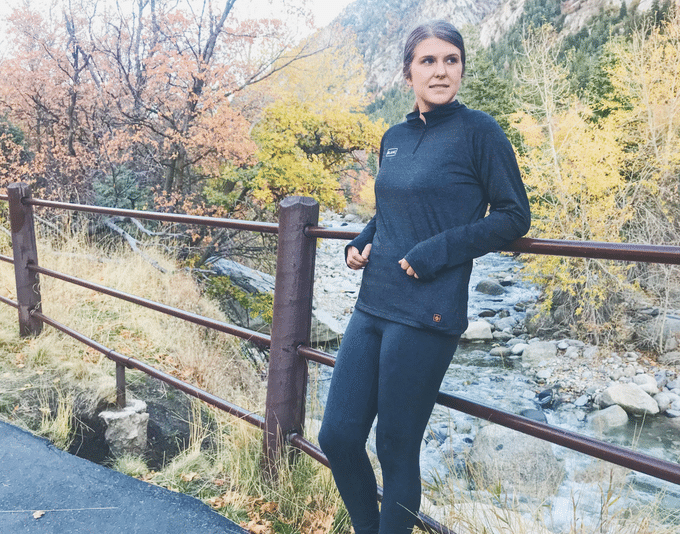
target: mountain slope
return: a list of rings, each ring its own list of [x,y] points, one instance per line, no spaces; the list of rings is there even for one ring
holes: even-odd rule
[[[469,25],[479,25],[483,19],[502,4],[502,0],[358,0],[345,8],[334,22],[353,29],[357,35],[357,44],[359,51],[363,54],[368,73],[368,87],[385,88],[401,81],[401,71],[403,43],[411,29],[421,22],[433,19],[447,19],[459,28]]]
[[[352,29],[357,34],[357,46],[364,59],[368,74],[367,85],[369,89],[381,91],[403,82],[401,71],[403,44],[410,30],[422,22],[435,19],[446,19],[465,32],[466,25],[476,27],[479,31],[479,39],[482,46],[487,47],[503,38],[512,27],[529,16],[530,23],[536,24],[559,21],[558,26],[564,35],[573,35],[583,29],[593,17],[603,12],[619,12],[624,1],[629,10],[647,11],[653,7],[654,0],[450,0],[357,0],[345,8],[333,22]]]

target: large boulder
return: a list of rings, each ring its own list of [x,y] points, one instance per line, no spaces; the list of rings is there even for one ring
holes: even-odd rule
[[[479,489],[501,487],[501,488],[542,499],[555,494],[564,477],[564,468],[555,456],[549,443],[504,427],[490,424],[482,427],[478,432],[473,443],[468,460],[468,465],[472,476]]]
[[[653,340],[653,344],[657,344],[660,339],[661,349],[666,352],[677,351],[680,347],[680,318],[676,315],[669,315],[659,314],[658,316],[643,323],[640,329],[640,334],[643,339],[649,340]]]
[[[640,387],[644,391],[648,394],[653,396],[659,393],[658,385],[655,377],[645,374],[637,374],[632,378],[632,382]]]
[[[617,383],[607,388],[598,398],[599,405],[606,407],[614,405],[618,405],[628,413],[634,416],[656,415],[660,411],[657,402],[637,385],[633,384]]]
[[[233,284],[250,295],[265,293],[273,293],[275,286],[275,278],[268,274],[248,267],[231,260],[215,257],[209,259],[206,263],[216,275],[228,277]],[[344,328],[330,313],[323,310],[312,310],[311,343],[316,344],[332,343],[337,341],[341,338]],[[222,308],[232,322],[240,326],[263,333],[270,333],[271,326],[259,316],[252,317],[249,312],[235,299],[225,299],[222,303]]]

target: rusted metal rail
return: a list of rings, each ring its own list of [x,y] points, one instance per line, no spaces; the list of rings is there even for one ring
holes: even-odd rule
[[[216,407],[259,428],[264,430],[264,418],[256,413],[246,410],[197,387],[183,381],[154,367],[132,357],[126,356],[115,351],[43,314],[39,312],[34,312],[35,316],[45,323],[99,352],[124,368],[132,368],[143,372],[148,375],[158,379],[190,395]]]
[[[235,336],[252,342],[259,346],[268,347],[271,343],[271,337],[265,334],[240,327],[193,313],[107,287],[36,265],[29,265],[29,270],[55,278],[76,285],[118,298],[189,322]]]
[[[509,245],[503,251],[548,255],[554,255],[587,258],[653,263],[674,264],[680,264],[680,247],[674,246],[638,244],[621,243],[591,242],[526,238],[520,238]]]
[[[587,455],[635,470],[672,483],[680,485],[680,464],[669,462],[569,431],[501,410],[483,405],[455,395],[439,392],[437,403],[441,405],[541,439]],[[300,345],[297,350],[298,354],[306,359],[333,367],[335,363],[335,357],[308,346]]]
[[[22,200],[25,205],[47,207],[55,209],[60,209],[92,213],[96,214],[126,217],[176,223],[200,225],[275,234],[278,233],[278,223],[271,223],[202,216],[194,216],[183,214],[175,214],[104,207],[43,200],[32,198],[26,198]]]
[[[0,295],[0,302],[1,302],[10,306],[18,309],[18,303],[6,297]]]
[[[567,240],[520,238],[501,250],[507,252],[538,254],[626,261],[653,263],[680,264],[680,247],[675,246],[598,242],[592,241],[588,242]],[[318,226],[310,226],[305,229],[305,234],[311,237],[335,239],[352,239],[357,236],[359,232]]]

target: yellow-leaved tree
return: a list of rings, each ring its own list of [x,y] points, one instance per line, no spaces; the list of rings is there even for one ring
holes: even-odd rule
[[[525,53],[520,74],[524,89],[522,111],[514,115],[514,126],[522,134],[523,148],[518,158],[532,203],[533,234],[543,238],[620,242],[622,229],[631,218],[631,211],[624,202],[627,185],[621,172],[623,152],[612,129],[592,120],[591,110],[567,92],[566,71],[556,60],[559,42],[552,28],[545,27],[529,31],[524,40]],[[599,260],[537,255],[528,258],[528,269],[531,277],[545,289],[544,312],[552,312],[559,323],[576,327],[598,337],[607,323],[616,320],[618,297],[625,288],[626,266],[608,263]]]
[[[611,86],[608,96],[609,113],[607,119],[609,126],[617,135],[617,142],[625,148],[622,155],[626,178],[630,184],[628,202],[635,210],[626,228],[627,239],[635,242],[676,245],[680,244],[680,10],[676,10],[675,15],[658,27],[639,26],[629,40],[617,39],[609,44],[612,59],[607,69]],[[634,273],[644,288],[656,296],[663,310],[673,309],[680,305],[680,296],[676,288],[680,286],[680,270],[676,265],[638,264]],[[661,332],[658,339],[650,340],[652,345],[661,348]]]
[[[317,44],[311,47],[303,42],[302,47],[322,49],[319,53],[309,56],[272,78],[267,88],[272,102],[265,107],[253,131],[253,136],[259,148],[256,154],[259,162],[253,181],[255,199],[273,207],[286,195],[309,195],[331,209],[342,209],[354,180],[365,181],[370,177],[366,153],[378,149],[380,138],[386,127],[382,122],[374,124],[361,110],[366,106],[368,97],[364,87],[365,76],[363,62],[354,45],[354,40],[347,30],[335,29],[313,37]],[[322,43],[325,38],[332,42]]]

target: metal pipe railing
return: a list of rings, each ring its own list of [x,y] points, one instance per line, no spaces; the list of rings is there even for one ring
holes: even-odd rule
[[[440,404],[576,451],[635,470],[680,485],[680,465],[655,458],[500,410],[482,405],[463,398],[440,392],[436,402]],[[618,243],[587,242],[523,238],[515,241],[502,250],[512,252],[627,261],[680,264],[680,247]],[[117,374],[123,375],[126,367],[138,369],[265,430],[267,419],[247,411],[135,359],[118,353],[57,322],[36,309],[30,315],[56,328],[104,354],[117,364]],[[155,212],[146,212],[32,199],[29,194],[21,198],[21,204],[110,215],[162,221],[172,223],[194,224],[275,234],[279,233],[279,224]],[[28,271],[53,277],[91,289],[210,328],[253,341],[261,345],[270,346],[273,339],[269,336],[207,318],[47,269],[30,262],[23,267]],[[301,232],[309,238],[353,239],[359,232],[318,226],[312,220]],[[324,464],[329,465],[322,451],[294,431],[287,434],[288,442]],[[312,361],[333,366],[336,360],[325,352],[300,344],[299,340],[292,353]],[[437,532],[452,533],[448,528],[421,514],[419,521],[422,528]],[[19,303],[0,296],[0,302],[22,309]],[[13,259],[0,255],[0,261],[14,263]],[[12,200],[10,196],[0,195],[0,200]]]
[[[268,347],[271,343],[271,338],[267,335],[196,314],[133,295],[117,290],[36,265],[28,265],[29,270],[108,295],[178,318],[250,341],[258,345]]]
[[[527,238],[519,238],[500,251],[511,252],[602,259],[651,263],[680,264],[680,247],[675,246],[601,242]],[[305,234],[311,237],[350,240],[357,236],[359,232],[318,226],[310,226],[305,229]]]
[[[680,485],[680,464],[672,463],[598,440],[573,432],[555,427],[524,417],[480,404],[461,397],[439,392],[437,399],[438,404],[538,438],[606,461],[632,469],[672,483]],[[336,359],[331,355],[310,347],[301,345],[297,350],[298,354],[307,359],[333,367]]]
[[[274,234],[278,233],[278,223],[271,223],[202,216],[194,216],[183,214],[172,214],[157,212],[143,211],[77,204],[63,202],[42,200],[33,198],[27,198],[22,200],[25,205],[46,207],[99,214],[161,221],[165,222],[191,224],[251,231]]]
[[[197,387],[187,383],[171,375],[132,357],[126,356],[115,351],[39,312],[33,312],[35,316],[45,323],[103,354],[109,359],[127,368],[133,368],[139,370],[172,386],[186,393],[237,417],[259,428],[264,430],[264,418],[256,413],[246,410]]]
[[[680,264],[680,247],[675,246],[620,243],[612,243],[589,241],[554,240],[550,239],[520,238],[505,247],[503,251],[537,254],[626,261],[651,263]]]
[[[18,309],[19,306],[17,302],[5,297],[0,295],[0,302],[1,302],[10,306]]]

